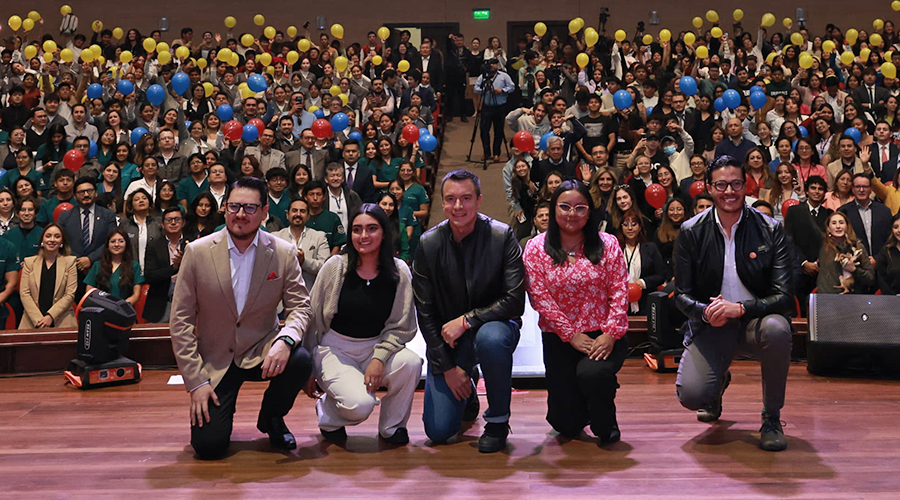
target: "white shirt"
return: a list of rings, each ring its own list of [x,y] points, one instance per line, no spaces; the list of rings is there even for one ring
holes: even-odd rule
[[[142,273],[144,272],[144,266],[146,251],[148,240],[148,232],[146,219],[142,223],[133,218],[134,221],[138,229],[138,259]]]
[[[640,244],[638,244],[629,251],[627,244],[623,252],[626,259],[626,263],[628,268],[628,273],[629,283],[637,283],[640,281],[641,267]],[[629,304],[629,309],[636,314],[639,310],[639,306],[637,302],[633,302]]]
[[[243,254],[239,252],[229,233],[227,235],[231,273],[231,282],[237,310],[240,317],[245,304],[249,290],[259,238],[258,230],[251,244]]]
[[[855,201],[861,219],[865,230],[866,235],[856,235],[859,236],[863,236],[867,240],[870,250],[872,247],[872,240],[871,236],[872,232],[872,209],[871,211],[872,202],[871,201],[864,207],[857,201]]]
[[[90,208],[86,209],[80,207],[78,208],[79,212],[79,224],[80,228],[83,223],[85,217],[84,212],[86,210],[89,212],[88,221],[89,219],[89,237],[90,241],[93,241],[93,234],[95,214],[95,204],[92,204]]]
[[[736,257],[735,236],[742,219],[742,215],[731,229],[730,236],[726,233],[716,210],[715,215],[715,221],[725,240],[724,265],[723,270],[722,284],[720,292],[724,300],[735,303],[753,299],[756,297],[744,286],[737,272],[735,261]],[[745,258],[751,258],[748,256],[742,256]]]
[[[430,54],[429,56],[421,56],[422,64],[422,73],[429,72]]]
[[[328,190],[330,201],[328,210],[334,213],[339,217],[344,228],[348,228],[348,208],[342,189],[337,197],[334,195],[330,188]]]
[[[143,189],[149,193],[151,197],[151,203],[155,203],[157,195],[157,191],[156,187],[158,183],[158,178],[152,185],[148,183],[144,177],[142,177],[134,181],[130,184],[126,190],[124,197],[127,200],[131,195],[133,193],[139,189]]]

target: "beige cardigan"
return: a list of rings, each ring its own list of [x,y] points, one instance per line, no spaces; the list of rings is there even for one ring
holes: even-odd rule
[[[77,326],[73,305],[78,283],[78,279],[76,267],[76,257],[59,255],[57,259],[56,282],[54,293],[53,304],[48,313],[54,319],[53,327],[73,327]],[[32,329],[37,322],[44,316],[40,311],[38,303],[40,292],[41,277],[44,266],[44,260],[39,251],[37,255],[24,259],[19,291],[24,313],[18,329]]]
[[[322,336],[330,330],[331,321],[337,311],[339,297],[347,270],[348,260],[347,255],[336,255],[329,258],[319,271],[311,295],[312,310],[310,328],[303,337],[302,345],[312,353],[314,348],[320,344]],[[405,262],[395,258],[399,279],[391,313],[374,348],[374,358],[385,362],[396,352],[404,348],[405,344],[414,338],[417,331],[417,327],[412,290],[411,273]]]

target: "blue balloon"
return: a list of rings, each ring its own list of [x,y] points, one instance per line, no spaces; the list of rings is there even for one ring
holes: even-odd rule
[[[762,87],[758,85],[753,85],[750,90],[751,94],[759,92],[764,93],[765,93],[765,89]]]
[[[732,110],[737,108],[741,103],[741,97],[737,90],[733,89],[728,89],[723,93],[722,97],[727,107]]]
[[[613,98],[614,104],[617,109],[622,110],[630,108],[633,103],[633,99],[630,93],[624,89],[616,92]]]
[[[321,119],[325,117],[324,111],[321,109],[317,109],[313,114],[317,119]]]
[[[721,112],[728,108],[727,107],[727,106],[723,98],[724,97],[720,97],[715,99],[714,104],[714,108],[716,111]]]
[[[165,100],[166,94],[164,87],[158,84],[153,84],[147,89],[146,94],[148,100],[152,105],[156,106],[160,106],[163,102]]]
[[[679,87],[682,93],[689,96],[693,96],[696,95],[698,89],[698,85],[696,81],[693,77],[689,76],[683,76],[679,81]]]
[[[234,113],[232,106],[228,104],[222,104],[217,107],[216,113],[218,117],[222,122],[226,122],[232,120]]]
[[[331,123],[333,131],[342,131],[346,129],[349,125],[349,118],[344,112],[340,112],[335,114],[331,118]]]
[[[647,107],[646,108],[646,113],[648,116],[651,115],[654,108],[653,106],[649,106]]]
[[[264,76],[257,74],[251,74],[248,78],[247,82],[250,89],[255,92],[264,92],[267,88],[267,82]]]
[[[186,73],[182,72],[177,72],[172,78],[171,83],[171,87],[174,92],[179,96],[184,94],[189,89],[190,83],[190,78]]]
[[[89,147],[88,157],[91,158],[97,157],[96,156],[98,152],[98,146],[96,142],[92,140],[90,140]]]
[[[259,131],[255,125],[251,124],[246,124],[243,128],[242,136],[242,140],[246,143],[252,142],[258,140]]]
[[[349,139],[352,139],[357,141],[362,142],[362,134],[358,131],[352,131],[348,136]]]
[[[809,133],[807,128],[804,126],[799,126],[798,128],[800,133],[802,137],[807,137]]]
[[[799,141],[796,139],[795,139],[792,144],[792,149],[796,154],[797,146]]]
[[[853,138],[856,143],[860,141],[862,137],[860,131],[854,127],[850,127],[844,131],[845,134]]]
[[[424,127],[419,129],[420,135],[420,136],[432,133],[426,128]]]
[[[134,86],[132,82],[128,80],[120,80],[117,85],[118,92],[125,96],[126,96],[134,92]]]
[[[438,142],[436,138],[431,134],[427,134],[425,135],[420,135],[418,142],[419,146],[421,150],[426,152],[430,152],[436,149]]]
[[[148,134],[150,132],[146,128],[142,127],[137,127],[131,131],[131,140],[132,144],[136,145],[144,135]]]
[[[761,91],[756,92],[752,91],[749,99],[751,104],[753,108],[758,110],[765,106],[767,102],[767,98],[765,93]]]
[[[98,83],[94,83],[89,85],[87,89],[87,94],[88,98],[92,99],[96,99],[101,97],[103,92],[102,86]]]
[[[546,151],[548,147],[548,140],[555,135],[553,131],[551,130],[543,135],[540,140],[539,143],[539,147],[542,151]]]

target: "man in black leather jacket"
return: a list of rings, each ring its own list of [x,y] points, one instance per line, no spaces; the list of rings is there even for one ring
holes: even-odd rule
[[[708,189],[715,201],[715,207],[682,224],[676,252],[675,297],[677,308],[689,318],[685,328],[685,350],[679,366],[676,384],[678,397],[682,405],[697,412],[698,420],[710,422],[718,419],[722,410],[722,395],[730,380],[729,366],[734,354],[749,354],[761,361],[764,401],[760,446],[767,451],[780,451],[787,447],[780,420],[790,360],[791,342],[791,325],[784,315],[792,305],[791,274],[792,264],[790,246],[781,224],[744,204],[745,191],[744,176],[739,160],[723,155],[707,171]]]
[[[448,219],[422,234],[413,267],[413,284],[419,325],[427,344],[428,371],[426,381],[423,419],[426,433],[433,443],[444,443],[459,431],[467,401],[470,397],[478,399],[470,376],[476,364],[480,364],[485,382],[489,407],[483,415],[487,423],[478,445],[480,452],[496,452],[505,448],[510,414],[512,355],[518,343],[525,302],[525,274],[521,250],[511,229],[506,225],[478,213],[482,200],[479,177],[465,170],[454,170],[443,178],[441,188],[443,209]]]

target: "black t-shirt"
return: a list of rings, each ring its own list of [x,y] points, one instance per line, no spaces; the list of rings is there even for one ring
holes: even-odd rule
[[[611,127],[609,118],[602,115],[594,118],[588,115],[580,119],[587,133],[582,142],[585,150],[589,155],[595,145],[609,146],[609,134],[613,132]]]
[[[355,272],[351,270],[345,278],[340,294],[337,311],[332,320],[331,329],[347,337],[363,339],[370,339],[380,336],[385,324],[390,316],[394,301],[397,284],[382,271],[374,280],[364,280]]]

